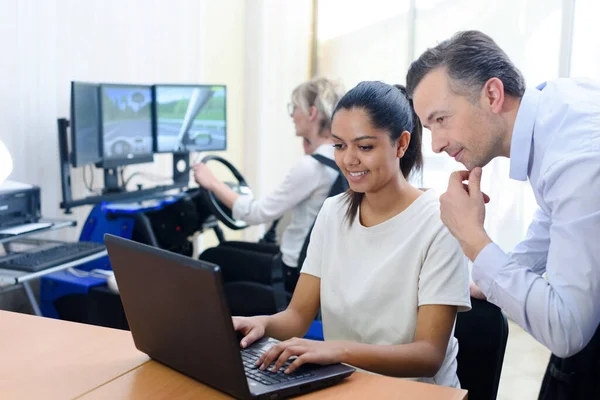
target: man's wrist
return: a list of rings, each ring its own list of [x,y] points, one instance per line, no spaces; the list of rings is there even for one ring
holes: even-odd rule
[[[466,241],[462,244],[462,248],[464,253],[473,263],[479,254],[488,244],[492,243],[492,241],[484,230],[483,232],[476,235]]]

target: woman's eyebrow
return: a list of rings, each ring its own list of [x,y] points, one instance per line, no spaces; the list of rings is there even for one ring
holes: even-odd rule
[[[365,135],[351,140],[351,142],[357,142],[362,140],[373,139],[377,139],[377,137],[375,136],[371,136]],[[338,140],[343,142],[344,140],[340,138],[334,134],[332,134],[332,137]]]

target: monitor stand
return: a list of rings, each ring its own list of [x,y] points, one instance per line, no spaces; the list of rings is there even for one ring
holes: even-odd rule
[[[183,184],[187,185],[189,183],[190,159],[190,155],[188,151],[184,153],[173,153],[173,178],[174,184]]]
[[[124,191],[124,188],[120,187],[119,184],[118,171],[118,167],[113,168],[104,168],[104,185],[103,194],[112,193],[119,193]]]

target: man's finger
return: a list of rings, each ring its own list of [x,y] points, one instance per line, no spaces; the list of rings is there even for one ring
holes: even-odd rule
[[[482,169],[479,167],[475,167],[470,173],[468,177],[468,181],[469,193],[471,197],[477,196],[481,196],[481,183]]]
[[[448,189],[449,190],[455,190],[458,188],[462,188],[462,182],[468,179],[468,177],[469,171],[456,171],[452,173],[451,173],[449,178]]]
[[[484,203],[486,204],[490,202],[490,198],[486,193],[482,192],[481,192],[483,199]],[[468,194],[469,192],[469,190],[468,185],[463,183],[463,187]]]
[[[482,191],[483,199],[485,204],[489,203],[491,199],[490,198],[488,195],[483,192]]]

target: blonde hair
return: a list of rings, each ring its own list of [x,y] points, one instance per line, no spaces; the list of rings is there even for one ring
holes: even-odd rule
[[[301,84],[294,89],[292,93],[292,103],[300,108],[308,115],[309,109],[313,105],[322,115],[321,130],[325,128],[330,129],[333,110],[342,96],[344,95],[345,91],[341,83],[322,77],[317,77]]]

